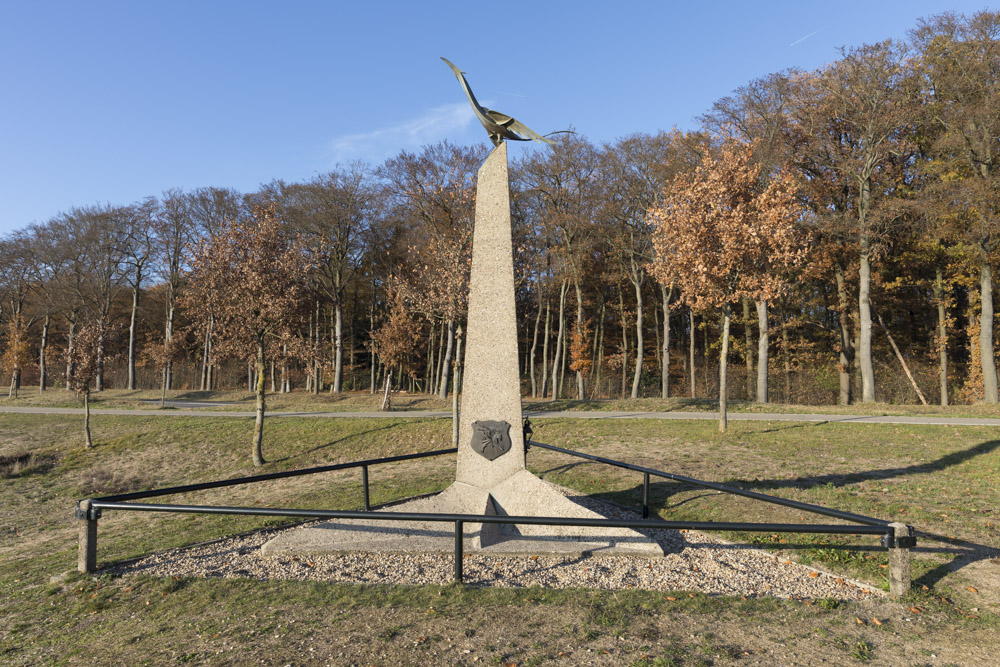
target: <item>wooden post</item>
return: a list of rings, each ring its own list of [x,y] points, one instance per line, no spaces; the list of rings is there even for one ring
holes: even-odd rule
[[[90,573],[97,570],[97,534],[98,522],[96,518],[90,518],[92,512],[91,507],[91,499],[80,501],[77,515],[80,520],[79,533],[78,564],[78,572],[83,573]]]
[[[909,590],[911,586],[911,557],[909,547],[898,547],[894,545],[889,548],[889,567],[890,595],[898,598],[904,596]],[[890,523],[895,532],[895,539],[910,538],[912,529],[904,523]]]

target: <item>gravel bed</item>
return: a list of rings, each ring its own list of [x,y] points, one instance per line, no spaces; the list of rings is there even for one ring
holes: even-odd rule
[[[692,531],[657,530],[646,533],[664,547],[665,557],[619,556],[494,556],[467,554],[464,563],[464,582],[471,586],[618,589],[634,588],[661,591],[694,591],[712,594],[754,597],[865,599],[885,595],[881,590],[796,564],[783,555],[732,546],[715,537]],[[285,579],[370,584],[448,584],[454,579],[453,554],[412,554],[359,552],[306,556],[262,557],[259,547],[282,531],[297,527],[267,530],[159,553],[105,570],[112,573],[215,578]],[[637,516],[633,511],[584,497],[575,497],[576,501],[599,506],[604,515],[624,518]]]

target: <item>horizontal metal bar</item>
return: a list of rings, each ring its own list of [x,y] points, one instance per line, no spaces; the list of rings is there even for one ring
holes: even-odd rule
[[[890,522],[883,520],[812,504],[746,490],[731,486],[706,481],[605,458],[534,441],[530,441],[531,445],[593,461],[690,484],[766,502],[839,519],[874,526],[888,526]]]
[[[327,465],[303,469],[236,478],[225,480],[157,489],[146,491],[108,496],[96,499],[103,501],[118,501],[131,500],[239,485],[244,484],[300,476],[331,471],[409,460],[448,454],[457,453],[457,448],[438,450],[344,463]]]
[[[561,517],[515,516],[398,512],[371,512],[344,510],[291,509],[277,508],[187,505],[115,502],[97,499],[92,502],[92,507],[103,510],[113,510],[295,517],[306,518],[351,519],[386,521],[457,522],[500,524],[566,526],[599,528],[604,527],[619,527],[650,530],[663,529],[721,530],[730,531],[804,533],[892,535],[894,531],[889,527],[836,524],[786,524],[730,522],[711,522],[615,519],[596,519]]]

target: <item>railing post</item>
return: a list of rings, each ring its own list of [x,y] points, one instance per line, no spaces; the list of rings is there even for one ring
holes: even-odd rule
[[[894,597],[902,597],[908,592],[911,586],[911,560],[910,547],[915,544],[912,527],[902,523],[897,522],[889,524],[894,532],[893,541],[889,548],[889,572],[890,594]]]
[[[75,517],[80,518],[78,552],[78,572],[83,573],[90,573],[97,570],[97,534],[98,522],[96,513],[93,509],[91,500],[87,499],[79,502]]]
[[[642,501],[642,518],[645,519],[649,517],[649,501],[650,479],[650,475],[648,472],[644,472],[643,492]]]
[[[369,482],[368,467],[369,466],[365,465],[362,468],[362,479],[363,489],[364,507],[365,511],[370,511],[371,508],[370,501]]]
[[[455,543],[454,556],[455,560],[454,567],[454,581],[457,583],[463,583],[463,558],[464,522],[458,519],[455,523]]]

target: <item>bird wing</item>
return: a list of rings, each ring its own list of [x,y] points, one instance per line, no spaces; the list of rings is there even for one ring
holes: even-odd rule
[[[549,144],[554,146],[556,142],[535,132],[522,123],[507,115],[497,111],[489,109],[484,109],[485,112],[494,122],[505,130],[505,136],[517,140],[525,141],[532,140]]]

